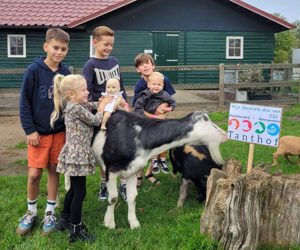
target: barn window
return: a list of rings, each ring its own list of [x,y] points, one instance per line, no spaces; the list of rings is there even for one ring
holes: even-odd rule
[[[8,35],[7,38],[7,47],[8,57],[19,58],[25,58],[26,56],[26,36],[24,35]]]
[[[243,49],[244,45],[243,41],[243,37],[237,36],[229,36],[227,37],[226,38],[226,59],[243,59]]]

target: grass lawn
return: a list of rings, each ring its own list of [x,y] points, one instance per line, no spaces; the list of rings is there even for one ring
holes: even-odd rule
[[[174,179],[169,175],[159,174],[158,178],[162,181],[160,186],[153,188],[149,182],[145,180],[137,198],[137,215],[141,225],[141,229],[135,230],[130,230],[127,218],[127,206],[120,197],[116,209],[116,230],[108,230],[103,225],[103,220],[106,209],[107,203],[98,201],[97,196],[99,184],[99,172],[94,176],[89,176],[87,183],[87,196],[84,203],[83,214],[83,220],[90,230],[96,237],[96,242],[92,244],[77,242],[69,246],[67,232],[55,232],[47,237],[41,235],[41,228],[40,223],[43,217],[46,201],[46,172],[42,179],[38,207],[39,222],[31,235],[24,237],[16,235],[15,231],[18,224],[18,219],[23,215],[27,208],[26,199],[26,176],[0,176],[0,249],[123,249],[202,249],[218,249],[218,244],[200,233],[200,216],[204,209],[204,205],[199,205],[196,200],[196,193],[194,187],[190,190],[188,198],[183,208],[177,210],[176,205],[179,193],[180,178]],[[246,169],[249,144],[235,141],[228,141],[220,147],[224,159],[234,158],[242,162],[244,173]],[[300,119],[300,105],[284,109],[282,125],[282,135],[300,135],[299,123]],[[262,164],[271,166],[272,161],[272,154],[277,149],[270,147],[255,145],[254,165]],[[270,173],[280,171],[287,174],[300,173],[300,168],[297,164],[297,157],[291,157],[292,163],[287,163],[283,158],[279,158],[279,166],[267,168]],[[223,129],[227,130],[228,112],[210,113],[211,119]],[[64,196],[63,185],[60,186],[61,204]],[[283,249],[281,248],[267,248],[271,249]],[[58,214],[61,209],[56,209]],[[300,249],[295,247],[290,249]],[[60,182],[63,183],[63,177]]]

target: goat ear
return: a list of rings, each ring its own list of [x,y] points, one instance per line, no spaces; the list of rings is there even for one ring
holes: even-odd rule
[[[203,118],[205,121],[209,121],[210,120],[209,116],[205,113],[203,113]]]
[[[205,121],[209,121],[210,120],[207,114],[199,111],[195,111],[192,116],[193,116],[193,121],[196,122],[202,119]]]
[[[203,115],[203,113],[199,111],[194,111],[196,112],[192,113],[192,121],[195,123],[200,120],[202,119]]]

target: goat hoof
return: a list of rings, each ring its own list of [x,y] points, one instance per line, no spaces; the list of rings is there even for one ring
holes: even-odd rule
[[[138,220],[134,221],[136,222],[131,222],[130,225],[131,230],[132,229],[136,229],[140,228],[140,224]]]
[[[106,216],[105,215],[104,222],[104,226],[110,229],[115,229],[115,223],[114,219],[110,218],[109,218]]]
[[[177,208],[182,208],[183,206],[183,202],[177,202]]]
[[[115,223],[113,222],[104,222],[104,226],[108,228],[109,229],[115,229]]]

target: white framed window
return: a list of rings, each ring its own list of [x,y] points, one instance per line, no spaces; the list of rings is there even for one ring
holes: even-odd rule
[[[8,57],[15,58],[25,58],[26,56],[26,37],[27,36],[23,35],[9,34],[11,35],[7,35],[7,51]]]
[[[243,59],[243,52],[244,44],[244,40],[242,36],[227,36],[226,39],[226,59]]]
[[[90,37],[90,57],[94,57],[95,55],[95,47],[93,45],[93,39],[91,35]]]

